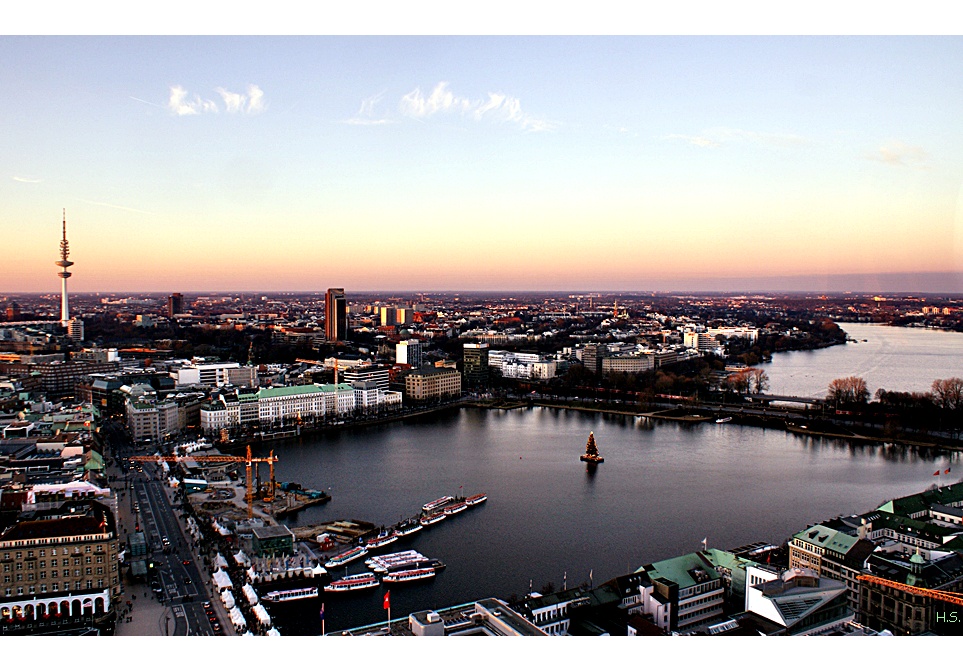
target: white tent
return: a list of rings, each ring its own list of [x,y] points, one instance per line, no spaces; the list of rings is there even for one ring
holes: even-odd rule
[[[248,579],[253,582],[257,580],[258,575],[253,566],[248,568],[247,573]]]
[[[222,554],[218,553],[215,559],[215,566],[219,569],[223,568],[224,569],[228,568],[228,564],[226,560]]]
[[[258,603],[258,597],[253,587],[249,584],[245,584],[242,591],[246,598],[249,604],[253,606]]]
[[[229,589],[233,588],[233,584],[228,574],[224,570],[219,570],[212,574],[212,579],[214,584],[218,590]]]
[[[229,610],[229,615],[236,629],[239,630],[246,628],[246,621],[241,611],[235,606]]]
[[[234,555],[234,559],[237,564],[245,567],[250,565],[250,561],[246,554],[241,550]]]
[[[271,626],[271,620],[270,616],[262,604],[257,604],[253,609],[254,614],[262,625],[267,626]]]
[[[266,636],[281,636],[280,632],[275,628],[272,627],[271,629],[266,632]]]
[[[235,600],[233,594],[230,590],[225,590],[221,595],[222,601],[227,609],[231,609],[235,607]]]

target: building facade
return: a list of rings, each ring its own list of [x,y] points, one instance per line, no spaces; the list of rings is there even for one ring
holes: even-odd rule
[[[348,327],[347,308],[345,293],[343,288],[329,288],[326,295],[325,310],[325,331],[326,339],[330,342],[341,342],[346,339]]]

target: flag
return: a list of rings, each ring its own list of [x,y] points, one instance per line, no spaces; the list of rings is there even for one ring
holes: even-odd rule
[[[944,474],[949,474],[951,472],[951,468],[949,467],[947,467],[944,472]]]
[[[940,471],[938,469],[937,471],[933,473],[933,477],[938,476],[940,475]]]
[[[707,543],[707,537],[706,537],[701,541],[703,545],[706,545]]]
[[[324,620],[324,604],[322,603],[320,608],[320,612],[319,615],[321,620]]]
[[[388,610],[390,607],[390,590],[385,593],[383,605],[383,609]]]

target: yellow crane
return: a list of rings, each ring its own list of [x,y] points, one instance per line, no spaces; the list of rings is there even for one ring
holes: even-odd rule
[[[244,463],[246,468],[246,500],[249,519],[253,517],[253,494],[252,465],[256,468],[261,463],[268,463],[270,471],[270,486],[268,494],[263,500],[273,502],[275,494],[275,484],[274,465],[277,459],[272,449],[268,457],[252,457],[250,444],[246,449],[246,456],[211,455],[207,456],[138,456],[130,457],[130,461],[143,462],[157,462],[178,463],[186,461],[194,461],[200,463]]]

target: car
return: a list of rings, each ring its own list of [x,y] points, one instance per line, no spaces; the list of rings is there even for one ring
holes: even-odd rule
[[[213,614],[209,615],[209,622],[211,622],[213,624],[218,622],[218,618],[214,615]]]
[[[202,605],[205,610],[213,608],[211,602],[208,601],[204,601]]]
[[[183,560],[182,563],[185,566],[187,566],[191,564],[191,561],[189,560]]]
[[[213,624],[212,622],[212,628],[215,633],[221,631],[221,626],[218,622],[214,622]]]
[[[189,576],[184,578],[184,584],[188,585],[192,584],[192,581],[190,577]]]

